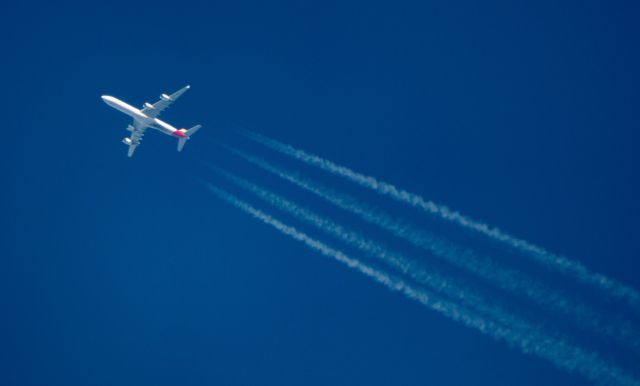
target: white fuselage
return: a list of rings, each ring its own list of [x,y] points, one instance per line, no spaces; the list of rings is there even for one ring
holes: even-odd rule
[[[175,134],[180,133],[176,128],[165,122],[157,118],[152,118],[147,116],[140,110],[114,97],[105,95],[101,97],[107,105],[128,115],[136,121],[140,125],[152,128],[172,136],[181,136]]]

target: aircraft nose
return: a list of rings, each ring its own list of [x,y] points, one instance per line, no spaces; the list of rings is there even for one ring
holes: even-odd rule
[[[107,95],[102,95],[101,98],[105,104],[106,104],[112,107],[116,104],[116,100],[114,97]]]

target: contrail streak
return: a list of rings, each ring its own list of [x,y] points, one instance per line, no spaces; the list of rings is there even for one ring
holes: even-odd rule
[[[612,316],[610,321],[606,321],[601,313],[589,306],[549,288],[519,271],[507,268],[486,257],[479,255],[472,250],[455,245],[445,238],[414,226],[374,207],[369,206],[350,196],[304,178],[295,173],[274,165],[258,157],[247,153],[223,143],[224,148],[253,164],[355,215],[407,241],[460,268],[464,269],[504,290],[525,295],[534,302],[559,314],[569,316],[576,325],[586,330],[595,332],[616,340],[620,344],[637,352],[640,352],[640,335],[635,327],[626,321]]]
[[[381,243],[367,238],[359,233],[319,215],[314,212],[229,172],[215,166],[209,165],[213,170],[238,186],[250,192],[262,200],[302,221],[307,223],[359,250],[365,252],[368,256],[380,259],[393,268],[419,282],[428,286],[433,290],[437,291],[456,301],[464,303],[469,307],[489,316],[501,323],[516,328],[522,333],[529,333],[540,328],[531,323],[523,320],[498,304],[493,300],[489,300],[464,285],[455,282],[452,278],[448,278],[432,269],[427,270],[416,262],[400,253],[392,251]],[[540,330],[539,334],[544,334]]]
[[[634,289],[622,283],[598,273],[590,272],[585,266],[578,262],[550,252],[541,247],[510,235],[501,230],[463,215],[446,207],[424,199],[420,196],[398,188],[391,184],[354,171],[346,167],[267,137],[248,131],[240,131],[243,135],[252,140],[281,153],[346,179],[399,201],[420,209],[427,213],[455,223],[501,242],[521,252],[547,267],[575,278],[581,282],[587,284],[609,296],[626,302],[635,312],[640,314],[640,294]]]
[[[257,219],[300,242],[323,255],[334,259],[363,274],[393,291],[397,291],[446,317],[462,323],[466,326],[477,330],[498,340],[506,341],[509,345],[517,347],[525,353],[532,353],[548,360],[555,365],[566,370],[578,372],[590,380],[603,385],[639,385],[638,381],[618,367],[605,361],[596,352],[590,352],[560,340],[551,340],[545,337],[539,337],[532,333],[530,337],[523,337],[512,332],[509,327],[475,315],[463,307],[437,297],[425,290],[408,283],[400,278],[363,263],[303,233],[228,193],[210,184],[203,182],[214,195]]]
[[[241,188],[248,191],[269,204],[303,221],[361,251],[365,252],[368,256],[380,259],[393,268],[422,284],[426,284],[434,290],[441,292],[449,297],[466,303],[470,306],[491,315],[505,324],[512,325],[516,323],[515,319],[507,318],[508,312],[484,298],[476,295],[470,290],[445,278],[440,274],[436,274],[434,269],[427,270],[421,265],[399,253],[392,251],[381,243],[369,239],[359,233],[325,218],[282,197],[242,178],[210,164],[210,168]],[[525,330],[532,327],[527,326]]]

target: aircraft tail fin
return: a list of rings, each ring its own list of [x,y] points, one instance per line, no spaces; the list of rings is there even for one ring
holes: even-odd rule
[[[201,125],[197,125],[185,131],[184,134],[185,136],[179,138],[178,141],[177,150],[181,152],[187,140],[189,140],[191,135],[192,135],[199,130],[202,126]]]

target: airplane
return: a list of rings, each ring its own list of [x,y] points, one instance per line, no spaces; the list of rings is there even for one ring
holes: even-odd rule
[[[138,109],[114,97],[106,95],[100,97],[107,105],[128,115],[133,118],[133,123],[128,125],[127,130],[131,132],[130,137],[125,137],[122,142],[128,146],[128,157],[132,156],[135,150],[140,144],[147,128],[152,128],[174,137],[178,138],[177,150],[181,152],[185,144],[195,132],[201,128],[201,125],[197,125],[187,130],[183,128],[177,129],[169,124],[157,118],[163,110],[164,110],[176,100],[185,92],[190,88],[189,84],[181,89],[170,95],[162,93],[159,101],[153,104],[145,102],[142,109]]]

